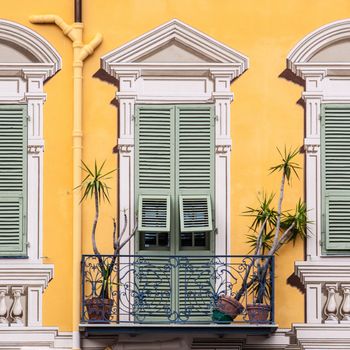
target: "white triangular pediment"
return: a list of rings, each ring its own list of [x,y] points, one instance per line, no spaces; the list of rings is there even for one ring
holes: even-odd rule
[[[198,52],[187,46],[186,46],[174,39],[167,44],[160,47],[155,50],[148,53],[138,59],[137,58],[137,62],[150,63],[170,63],[174,62],[183,63],[207,63],[214,62],[212,59]]]
[[[146,33],[124,45],[110,52],[101,58],[102,64],[102,68],[111,74],[111,66],[115,69],[119,66],[124,66],[137,67],[143,64],[156,66],[162,64],[172,65],[185,64],[198,64],[218,67],[230,65],[239,71],[238,75],[242,73],[248,66],[248,60],[246,56],[176,19],[174,19],[157,28]]]

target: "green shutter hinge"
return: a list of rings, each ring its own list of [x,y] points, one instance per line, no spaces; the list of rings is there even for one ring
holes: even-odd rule
[[[29,121],[31,120],[29,119],[31,119],[29,115],[26,115],[26,120]]]
[[[30,242],[26,242],[26,247],[29,248],[30,248],[31,245]]]

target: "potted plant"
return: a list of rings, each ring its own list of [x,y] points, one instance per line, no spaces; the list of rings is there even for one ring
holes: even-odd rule
[[[254,254],[245,268],[245,273],[242,280],[241,286],[234,296],[221,296],[218,301],[216,310],[223,315],[216,315],[216,319],[223,318],[225,314],[233,319],[245,309],[240,302],[241,298],[248,293],[253,293],[253,303],[246,306],[247,311],[250,322],[265,322],[268,318],[271,306],[263,301],[270,298],[271,285],[268,274],[270,259],[269,257],[276,255],[279,250],[286,244],[290,242],[295,242],[298,237],[305,238],[307,228],[307,214],[306,205],[299,199],[295,207],[294,211],[286,210],[282,210],[286,182],[290,186],[293,174],[298,177],[297,171],[300,167],[293,160],[299,152],[299,149],[286,151],[286,147],[283,154],[278,150],[282,159],[281,163],[270,168],[270,173],[277,172],[281,172],[281,180],[279,197],[277,211],[272,207],[274,195],[264,195],[259,200],[258,208],[249,207],[245,214],[254,218],[249,230],[253,232],[247,235],[248,241],[252,248],[250,252]]]
[[[94,168],[90,168],[82,161],[82,170],[87,174],[79,187],[82,191],[82,196],[81,203],[86,200],[90,199],[94,199],[95,214],[92,226],[91,236],[93,251],[98,261],[98,266],[100,277],[98,280],[100,286],[96,290],[96,295],[86,300],[85,305],[87,309],[89,320],[93,322],[108,322],[110,318],[114,302],[111,296],[111,275],[113,271],[118,275],[118,257],[122,248],[129,242],[136,232],[136,227],[123,242],[122,240],[127,227],[127,216],[125,210],[123,211],[124,221],[124,225],[122,230],[117,236],[117,222],[113,218],[113,255],[111,259],[104,259],[97,247],[96,240],[96,231],[100,213],[101,202],[106,201],[110,203],[109,190],[106,180],[110,179],[110,175],[116,170],[105,172],[103,170],[105,161],[99,166],[95,160]]]
[[[281,157],[281,163],[270,168],[270,173],[281,172],[281,179],[277,211],[272,206],[274,197],[273,193],[269,196],[264,195],[260,200],[257,208],[249,207],[245,214],[254,218],[250,229],[254,232],[248,235],[248,243],[250,244],[255,255],[263,255],[267,258],[254,258],[251,263],[242,284],[241,288],[236,295],[237,301],[247,291],[251,291],[254,295],[253,303],[246,306],[249,319],[252,322],[263,322],[267,320],[270,309],[270,305],[263,302],[266,298],[270,299],[270,293],[271,285],[268,276],[268,272],[270,260],[269,257],[276,255],[282,247],[290,242],[294,243],[298,237],[305,239],[307,232],[307,211],[305,203],[299,199],[295,206],[294,210],[283,210],[282,206],[284,198],[286,184],[291,185],[292,174],[298,178],[297,170],[301,168],[294,160],[299,152],[299,149],[287,151],[285,147],[283,154],[278,150]],[[251,270],[254,265],[256,267],[252,273]]]

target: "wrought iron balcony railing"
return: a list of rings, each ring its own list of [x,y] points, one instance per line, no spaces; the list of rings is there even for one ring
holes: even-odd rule
[[[82,305],[81,322],[86,323],[145,324],[149,323],[156,324],[195,324],[222,323],[226,324],[239,323],[259,323],[274,324],[274,261],[272,256],[163,256],[159,255],[139,256],[120,256],[116,258],[109,255],[84,255],[82,259]]]

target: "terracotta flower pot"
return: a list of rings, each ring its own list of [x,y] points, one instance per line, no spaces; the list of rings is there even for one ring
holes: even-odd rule
[[[244,309],[243,305],[233,297],[228,295],[224,296],[220,296],[216,307],[217,310],[229,316],[233,319],[243,311]]]
[[[270,310],[270,306],[269,305],[257,303],[258,304],[248,304],[246,308],[248,313],[249,321],[252,323],[263,323],[267,321]]]
[[[97,297],[93,297],[93,298],[85,300],[85,303],[89,319],[89,322],[104,323],[108,323],[111,316],[113,304],[113,299],[105,299]]]

